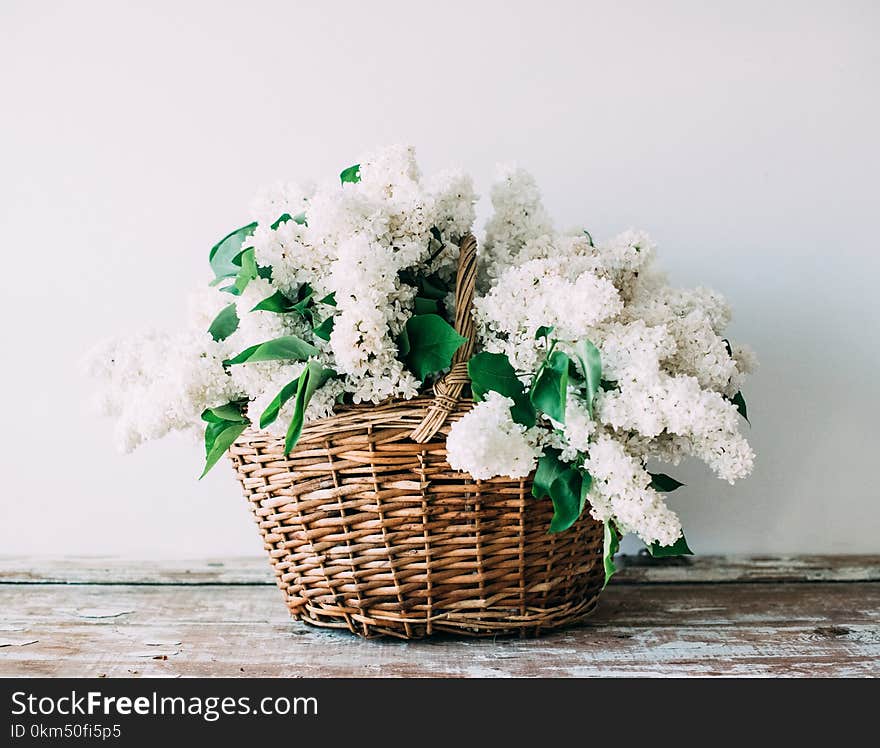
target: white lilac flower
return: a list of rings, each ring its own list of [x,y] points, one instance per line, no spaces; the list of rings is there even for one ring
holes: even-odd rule
[[[565,234],[554,229],[534,179],[524,170],[507,167],[490,193],[494,210],[480,244],[478,290],[474,303],[477,349],[505,354],[527,387],[546,356],[547,340],[535,332],[549,326],[558,351],[572,353],[578,341],[589,340],[600,350],[603,385],[589,409],[572,381],[563,424],[543,418],[529,430],[511,420],[510,400],[492,393],[452,427],[447,445],[450,464],[479,478],[528,476],[545,446],[559,450],[561,459],[587,469],[594,479],[589,499],[593,516],[637,533],[646,542],[672,543],[681,535],[680,523],[651,485],[645,466],[650,459],[676,464],[687,455],[701,459],[722,479],[733,481],[750,473],[755,455],[739,431],[741,418],[732,400],[756,364],[751,350],[724,337],[731,315],[724,298],[710,289],[674,289],[654,267],[655,245],[645,232],[629,230],[604,241],[579,229]],[[206,287],[191,298],[188,321],[172,334],[130,335],[97,349],[91,358],[91,371],[105,382],[99,407],[117,419],[117,438],[125,450],[174,430],[197,429],[202,410],[236,400],[248,400],[247,413],[254,424],[279,391],[303,372],[304,361],[270,361],[224,366],[223,362],[250,346],[294,334],[317,349],[316,362],[338,374],[318,389],[305,412],[308,420],[330,416],[337,402],[378,403],[389,398],[413,398],[425,389],[400,359],[397,339],[415,309],[415,277],[428,275],[454,285],[460,238],[473,229],[476,197],[470,178],[457,170],[422,178],[412,147],[396,146],[362,156],[358,182],[328,179],[316,186],[279,183],[257,195],[250,216],[258,225],[243,247],[252,247],[258,265],[271,271],[271,277],[252,279],[240,297]],[[308,283],[316,301],[333,293],[336,303],[312,306],[311,316],[252,310],[260,301],[279,292],[295,300]],[[214,341],[207,331],[218,312],[233,303],[240,323],[224,341]],[[285,434],[294,410],[290,401],[269,430]],[[333,329],[328,342],[314,334],[312,326],[333,315]],[[448,313],[455,311],[451,290],[443,301]]]
[[[185,332],[172,334],[155,333],[125,337],[97,347],[88,355],[86,364],[92,374],[104,379],[104,387],[97,405],[103,412],[117,419],[115,432],[117,444],[121,451],[128,452],[145,441],[159,438],[174,430],[187,430],[198,426],[202,410],[234,400],[243,394],[231,377],[226,374],[222,363],[229,351],[224,345],[214,342],[206,332]]]
[[[534,468],[542,450],[537,443],[537,434],[514,422],[509,411],[514,401],[491,391],[488,396],[452,426],[447,441],[447,459],[452,468],[466,472],[476,479],[485,479],[497,476],[516,478],[526,477]]]
[[[592,516],[601,521],[613,518],[620,529],[625,532],[635,532],[647,543],[658,542],[662,545],[672,545],[681,535],[681,525],[677,515],[667,507],[661,495],[650,486],[651,478],[640,461],[628,454],[622,444],[614,438],[603,434],[591,446],[589,455],[583,464],[594,480],[590,496]]]
[[[552,224],[543,206],[540,194],[534,179],[528,172],[511,165],[506,165],[499,168],[496,182],[491,191],[491,196],[494,212],[487,225],[481,256],[481,264],[486,278],[490,282],[498,278],[503,271],[518,264],[515,259],[526,243],[552,232]]]

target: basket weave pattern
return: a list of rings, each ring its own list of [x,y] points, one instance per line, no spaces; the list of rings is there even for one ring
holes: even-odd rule
[[[546,532],[554,510],[549,499],[537,500],[531,496],[531,480],[499,478],[480,482],[449,467],[444,443],[451,424],[474,405],[457,399],[467,378],[464,363],[470,355],[470,344],[458,353],[449,376],[435,387],[435,397],[343,408],[334,416],[306,424],[296,448],[285,458],[284,439],[248,429],[230,449],[230,456],[257,523],[292,617],[324,627],[345,628],[366,637],[390,635],[413,639],[444,631],[475,635],[510,634],[532,635],[578,621],[594,608],[604,580],[602,556],[603,527],[585,512],[572,528],[556,535]],[[473,289],[474,244],[471,236],[462,241],[456,308],[469,310]],[[469,313],[459,313],[455,327],[472,339]]]

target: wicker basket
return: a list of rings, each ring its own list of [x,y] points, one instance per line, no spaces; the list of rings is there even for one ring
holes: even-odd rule
[[[414,639],[443,631],[472,635],[537,634],[580,620],[594,608],[604,580],[602,556],[603,527],[586,513],[566,532],[550,535],[547,530],[553,511],[551,501],[532,498],[530,479],[496,479],[479,481],[449,468],[444,443],[451,424],[473,406],[458,399],[467,380],[466,363],[472,351],[473,329],[470,312],[474,286],[476,242],[469,236],[462,240],[457,283],[456,329],[469,340],[457,353],[450,373],[434,386],[434,397],[340,409],[335,416],[307,424],[291,455],[284,457],[284,439],[247,430],[231,448],[229,453],[259,528],[292,617],[320,626],[348,629],[365,637],[388,635]]]

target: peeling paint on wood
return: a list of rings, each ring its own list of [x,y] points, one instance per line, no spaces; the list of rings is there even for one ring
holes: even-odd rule
[[[694,563],[687,572],[636,566],[643,578],[630,576],[627,584],[612,583],[602,596],[598,610],[581,626],[537,639],[463,640],[449,637],[416,642],[364,641],[346,633],[317,630],[289,620],[279,594],[252,562],[228,562],[222,568],[199,562],[157,564],[149,568],[108,561],[71,564],[76,584],[49,584],[44,561],[5,569],[7,584],[0,583],[0,631],[11,632],[4,640],[30,641],[29,645],[0,648],[0,676],[184,677],[189,676],[420,676],[553,677],[610,675],[623,676],[880,676],[880,586],[875,575],[879,560],[871,557],[791,558],[776,567],[767,562],[732,559],[730,568],[703,560]],[[82,618],[71,613],[91,610],[130,611],[113,618]]]
[[[261,556],[226,559],[167,560],[163,561],[124,560],[112,557],[53,557],[32,558],[16,556],[0,556],[0,584],[124,584],[175,585],[181,584],[222,585],[274,584],[274,575],[265,557]],[[612,584],[688,584],[750,582],[758,583],[839,581],[854,582],[880,582],[880,556],[859,555],[827,556],[705,556],[659,559],[648,556],[625,556],[618,556],[619,571]]]

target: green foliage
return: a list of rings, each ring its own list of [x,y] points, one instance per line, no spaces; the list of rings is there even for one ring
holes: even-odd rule
[[[582,467],[580,471],[582,480],[581,486],[580,503],[579,514],[582,513],[587,503],[589,493],[592,487],[593,480],[591,474],[584,469]]]
[[[451,289],[435,274],[420,278],[416,284],[422,297],[437,301],[441,301],[450,293]]]
[[[306,410],[314,392],[336,373],[332,369],[325,369],[315,361],[309,361],[300,376],[284,386],[260,416],[260,427],[265,428],[276,420],[281,410],[288,401],[295,397],[294,410],[287,432],[285,442],[285,455],[290,453],[300,437],[304,423]]]
[[[212,421],[218,419],[233,422],[247,422],[247,418],[243,414],[243,408],[246,404],[246,400],[239,400],[209,409],[203,412],[202,417],[206,421],[205,413],[209,414],[207,420]]]
[[[539,499],[551,496],[550,488],[554,481],[568,469],[568,465],[560,461],[560,451],[550,447],[545,447],[544,453],[540,459],[533,480],[532,489],[532,493],[534,497]]]
[[[549,492],[554,508],[554,513],[549,529],[549,533],[557,533],[566,530],[572,526],[581,514],[582,475],[577,469],[567,468],[558,475],[550,485]]]
[[[730,400],[731,403],[735,405],[741,416],[750,424],[747,412],[747,406],[741,391],[737,392]]]
[[[202,420],[206,422],[205,437],[206,463],[200,478],[204,477],[217,462],[250,423],[242,413],[242,409],[247,401],[237,401],[214,408],[206,409],[201,415]]]
[[[326,318],[318,325],[313,328],[313,333],[318,337],[328,342],[334,327],[334,317],[331,315]]]
[[[299,384],[299,377],[283,387],[279,393],[269,404],[260,416],[260,428],[265,428],[274,422],[277,418],[281,409],[290,399],[296,395]]]
[[[584,390],[583,397],[591,417],[593,416],[593,404],[595,396],[601,386],[601,364],[600,353],[594,344],[588,340],[580,340],[575,347],[575,352],[580,364],[584,380]]]
[[[318,303],[335,307],[335,294],[330,294],[317,301],[314,300],[313,290],[309,284],[303,284],[298,291],[298,297],[296,301],[292,300],[281,291],[277,291],[256,305],[251,311],[268,311],[281,314],[296,313],[311,325],[315,323],[315,308]],[[320,324],[313,326],[313,331],[316,336],[324,340],[329,340],[334,324],[334,320],[332,314],[323,320]]]
[[[411,270],[404,270],[399,273],[399,277],[402,282],[417,289],[417,297],[435,301],[442,301],[449,294],[451,290],[445,282],[435,273],[425,276],[418,275]]]
[[[535,379],[530,392],[530,400],[534,407],[559,423],[565,423],[565,415],[570,358],[564,353],[559,351],[554,351],[548,357]]]
[[[251,311],[267,311],[277,313],[289,313],[294,311],[296,302],[292,301],[282,291],[276,291],[274,294],[264,299],[252,308]]]
[[[360,181],[360,164],[355,164],[343,170],[340,174],[340,179],[342,184],[349,183],[356,183]]]
[[[278,229],[282,224],[292,219],[291,215],[288,213],[284,213],[269,226],[273,231]]]
[[[240,254],[244,242],[256,229],[257,223],[253,222],[230,233],[211,248],[209,255],[209,262],[215,277],[215,284],[221,280],[239,275],[240,265],[233,264],[233,259]]]
[[[549,532],[554,533],[561,532],[571,527],[581,515],[586,505],[588,495],[592,485],[592,477],[588,472],[560,461],[560,452],[553,448],[547,447],[538,462],[532,485],[532,495],[539,499],[548,497],[553,501],[554,515],[551,521]]]
[[[292,217],[288,212],[283,214],[274,222],[270,226],[271,230],[276,230],[284,223],[291,220],[300,225],[307,225],[306,214],[302,212]]]
[[[536,331],[534,336],[535,340],[542,338],[548,339],[554,328],[553,326],[540,326]]]
[[[312,396],[316,390],[335,374],[334,370],[324,368],[315,361],[310,360],[297,381],[294,412],[285,438],[285,455],[289,454],[298,441],[301,434],[305,418],[305,413]]]
[[[530,428],[536,424],[535,410],[524,390],[524,386],[507,358],[504,354],[481,352],[470,359],[468,363],[468,373],[471,380],[471,388],[475,401],[482,401],[488,391],[494,391],[513,400],[514,404],[511,408],[511,415],[514,421]]]
[[[667,475],[662,473],[648,473],[651,477],[651,481],[650,485],[654,490],[662,492],[671,492],[684,485],[686,485]]]
[[[240,268],[236,276],[233,284],[222,289],[221,290],[236,296],[240,296],[251,281],[259,277],[259,269],[256,262],[254,248],[246,248],[233,259],[233,264],[238,265]]]
[[[454,354],[467,339],[458,334],[452,326],[437,314],[413,315],[407,322],[398,342],[400,354],[409,368],[418,379],[424,380],[430,375],[450,366]]]
[[[414,306],[415,314],[419,315],[424,314],[439,314],[440,310],[438,301],[436,299],[432,299],[421,297],[415,297],[414,302]]]
[[[220,311],[211,324],[208,331],[212,338],[218,342],[224,340],[232,334],[237,328],[239,324],[239,319],[237,315],[235,304],[229,304]]]
[[[662,546],[655,542],[648,546],[648,550],[652,557],[658,558],[671,557],[686,555],[694,555],[689,547],[683,534],[675,543],[669,546]]]
[[[224,361],[225,367],[244,363],[264,361],[283,360],[293,360],[302,361],[319,354],[319,349],[296,336],[290,335],[281,337],[249,347],[231,359]]]
[[[604,537],[603,560],[605,575],[603,590],[617,570],[614,561],[614,557],[619,549],[620,536],[618,531],[611,520],[606,520],[604,524]]]

